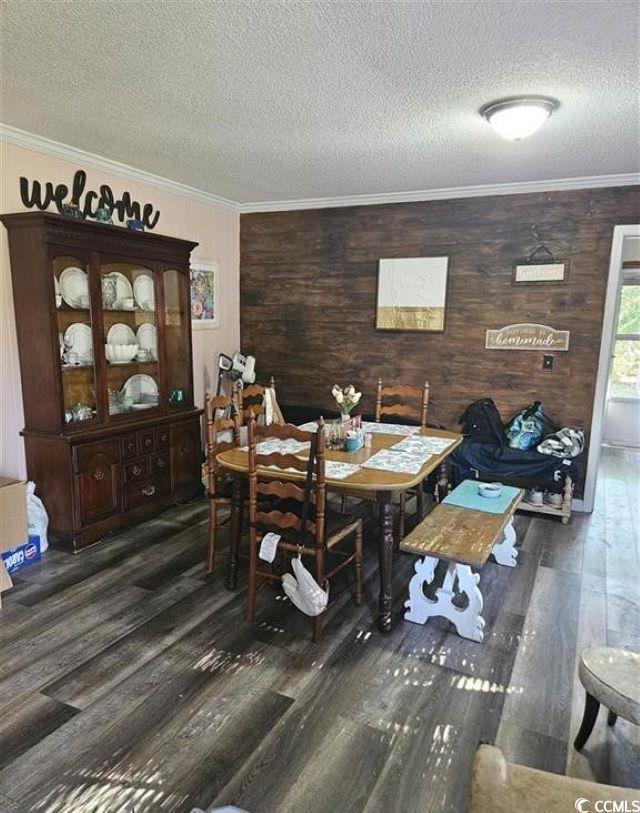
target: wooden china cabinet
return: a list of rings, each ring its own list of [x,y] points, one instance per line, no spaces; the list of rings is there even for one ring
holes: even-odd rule
[[[149,232],[137,232],[96,222],[78,221],[47,212],[27,212],[0,216],[8,232],[25,420],[24,435],[28,477],[33,480],[48,512],[52,541],[77,552],[120,526],[140,520],[200,491],[200,410],[193,407],[193,389],[189,279],[189,255],[197,244]]]

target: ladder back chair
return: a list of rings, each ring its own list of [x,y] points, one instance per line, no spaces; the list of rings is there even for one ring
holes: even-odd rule
[[[413,422],[419,422],[420,427],[424,429],[427,425],[427,421],[429,405],[429,384],[425,381],[422,389],[417,387],[402,385],[393,385],[383,386],[382,379],[378,378],[375,403],[375,422],[384,422],[384,418],[396,417],[401,420],[407,418]],[[406,510],[406,501],[415,495],[417,501],[418,521],[424,516],[424,491],[423,486],[421,482],[418,486],[400,494],[399,503],[399,539],[404,538]]]
[[[245,387],[240,384],[236,389],[236,396],[238,404],[238,409],[243,422],[247,421],[251,412],[255,418],[265,415],[265,393],[266,387],[259,384],[252,384]],[[275,390],[275,382],[272,375],[268,387]]]
[[[408,418],[419,423],[422,429],[427,426],[427,422],[429,403],[429,385],[426,381],[421,389],[413,386],[397,385],[383,386],[381,377],[377,383],[375,406],[375,422],[383,421],[383,416],[395,416],[399,418]]]
[[[317,433],[305,432],[290,424],[265,426],[257,424],[254,417],[250,414],[248,424],[249,448],[249,500],[250,546],[249,575],[245,618],[250,623],[254,618],[257,590],[268,581],[281,581],[282,575],[267,567],[258,557],[259,546],[264,533],[275,532],[281,536],[277,550],[284,554],[285,564],[289,564],[292,556],[298,553],[313,560],[313,574],[320,587],[326,589],[331,579],[346,566],[353,565],[355,572],[354,582],[345,589],[355,586],[355,602],[362,604],[362,570],[363,548],[362,520],[349,517],[327,509],[325,475],[325,442],[324,421],[320,419]],[[269,438],[310,443],[308,459],[303,459],[294,454],[277,451],[266,454],[260,454],[259,444]],[[330,593],[328,606],[324,613],[313,618],[313,640],[318,643],[322,638],[323,616],[336,598],[345,591]],[[304,480],[292,481],[290,472],[282,471],[283,479],[265,475],[265,468],[271,466],[283,470],[290,468],[304,476]],[[353,547],[348,550],[338,550],[337,545],[353,536]],[[327,569],[328,554],[335,555],[339,563]]]
[[[207,457],[206,462],[207,496],[209,503],[209,517],[207,555],[207,573],[212,573],[214,566],[217,530],[223,523],[218,522],[218,510],[223,507],[232,509],[232,486],[230,478],[220,476],[216,462],[216,456],[223,451],[240,445],[240,430],[241,422],[235,401],[231,397],[206,395],[204,415]],[[235,533],[232,528],[231,548],[234,544]],[[236,522],[242,523],[241,514]]]

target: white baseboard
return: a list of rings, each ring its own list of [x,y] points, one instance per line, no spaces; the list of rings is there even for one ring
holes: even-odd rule
[[[584,503],[582,499],[572,499],[572,511],[579,512],[585,512]]]

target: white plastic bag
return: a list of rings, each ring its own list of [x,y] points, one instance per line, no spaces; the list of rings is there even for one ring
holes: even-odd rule
[[[304,566],[300,555],[291,561],[295,577],[290,574],[284,574],[282,578],[283,587],[286,594],[295,606],[304,613],[312,617],[322,614],[327,607],[329,594],[327,590],[323,590]]]
[[[48,527],[48,515],[41,500],[35,494],[35,483],[28,481],[26,489],[27,495],[26,499],[27,505],[27,513],[28,531],[29,535],[40,536],[40,549],[43,553],[48,547],[47,535]]]

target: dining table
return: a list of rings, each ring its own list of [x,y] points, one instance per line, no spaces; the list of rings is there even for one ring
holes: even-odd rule
[[[446,495],[447,473],[446,459],[462,441],[462,435],[446,430],[428,427],[424,428],[395,425],[373,424],[374,430],[371,434],[371,443],[353,452],[326,449],[326,458],[328,469],[326,476],[326,490],[344,496],[359,498],[377,503],[379,507],[377,532],[379,564],[379,589],[378,626],[384,632],[390,632],[392,625],[392,572],[394,556],[393,501],[395,496],[410,489],[423,486],[424,479],[438,470],[438,489],[442,499]],[[450,441],[447,447],[427,458],[416,473],[369,468],[365,465],[371,457],[382,450],[390,449],[411,435],[440,439]],[[248,451],[246,447],[237,447],[220,452],[216,458],[219,469],[234,475],[231,532],[240,535],[242,508],[242,479],[248,475]],[[260,476],[277,479],[304,480],[306,474],[292,470],[259,468]],[[346,477],[331,477],[330,462],[350,464],[359,467]],[[230,555],[227,573],[227,588],[236,589],[236,559]],[[305,451],[299,451],[299,457],[305,457]],[[309,428],[308,424],[299,428]]]

